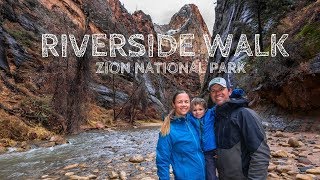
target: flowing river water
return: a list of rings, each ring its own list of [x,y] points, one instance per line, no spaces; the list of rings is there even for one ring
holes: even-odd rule
[[[10,152],[0,156],[0,179],[40,179],[44,175],[49,175],[46,177],[61,177],[58,179],[68,179],[64,174],[71,171],[75,172],[75,174],[85,176],[89,174],[96,173],[98,179],[106,179],[111,171],[119,172],[124,171],[128,177],[137,175],[155,177],[156,172],[154,160],[156,143],[157,143],[159,128],[157,127],[150,128],[110,131],[85,132],[78,135],[67,137],[68,144],[47,148],[35,148],[25,152]],[[139,163],[133,163],[129,162],[129,158],[137,154],[141,155],[146,158],[150,159]],[[68,170],[63,170],[68,165],[76,164],[79,163],[76,169]]]

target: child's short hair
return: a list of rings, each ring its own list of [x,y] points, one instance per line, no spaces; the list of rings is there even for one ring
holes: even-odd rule
[[[194,106],[199,105],[203,106],[205,110],[206,108],[207,110],[207,102],[202,98],[193,98],[191,102],[191,110],[192,110]]]

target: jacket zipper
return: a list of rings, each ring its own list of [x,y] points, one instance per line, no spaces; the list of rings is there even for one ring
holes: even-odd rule
[[[199,148],[199,145],[196,140],[196,139],[189,126],[186,120],[186,125],[188,129],[191,133],[195,142]],[[200,156],[199,157],[199,153],[197,153],[197,155],[202,164],[204,164]],[[202,152],[201,148],[200,146],[200,149]]]

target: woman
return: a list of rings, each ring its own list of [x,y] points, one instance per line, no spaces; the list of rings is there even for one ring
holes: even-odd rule
[[[187,115],[190,109],[190,98],[188,94],[184,91],[179,91],[173,96],[172,103],[173,109],[169,115],[165,119],[160,131],[157,147],[157,151],[156,162],[158,171],[157,172],[160,180],[170,180],[169,165],[171,164],[173,171],[174,176],[176,180],[205,180],[205,170],[204,157],[200,145],[200,141],[199,137],[195,128],[191,123]]]

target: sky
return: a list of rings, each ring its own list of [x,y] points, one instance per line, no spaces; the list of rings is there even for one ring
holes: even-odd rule
[[[177,12],[186,4],[195,4],[199,9],[208,27],[209,32],[212,33],[213,26],[215,14],[214,10],[215,6],[215,0],[120,0],[120,1],[128,11],[128,12],[132,13],[137,10],[141,10],[146,13],[150,15],[154,23],[159,24],[168,24],[172,16]]]

